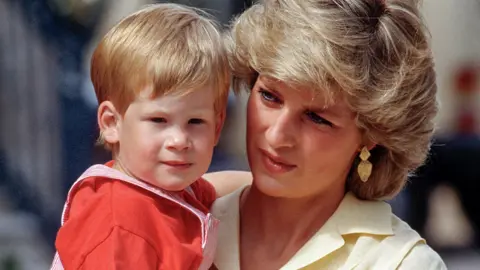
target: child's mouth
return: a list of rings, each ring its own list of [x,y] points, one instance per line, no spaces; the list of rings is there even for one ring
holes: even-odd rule
[[[192,163],[184,161],[172,160],[171,160],[169,161],[162,161],[161,163],[170,167],[178,169],[186,169],[192,166],[194,164]]]

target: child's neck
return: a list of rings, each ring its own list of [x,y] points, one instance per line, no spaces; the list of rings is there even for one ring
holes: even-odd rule
[[[138,179],[132,175],[126,170],[122,164],[122,163],[118,158],[114,158],[114,162],[112,168],[117,170],[127,175],[136,179]]]

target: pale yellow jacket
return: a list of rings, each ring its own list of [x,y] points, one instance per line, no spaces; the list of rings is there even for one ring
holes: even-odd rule
[[[304,269],[308,270],[319,269],[357,269],[382,270],[395,269],[408,270],[412,269],[427,270],[447,269],[444,263],[437,253],[431,249],[419,235],[404,222],[393,214],[389,205],[384,202],[359,200],[351,193],[347,193],[336,211],[325,224],[280,270]],[[212,212],[220,221],[218,246],[214,263],[219,270],[239,270],[239,200],[243,187],[233,193],[217,200],[213,205]]]

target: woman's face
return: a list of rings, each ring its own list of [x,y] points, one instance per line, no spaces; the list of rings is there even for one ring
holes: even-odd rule
[[[264,194],[275,197],[294,198],[301,198],[319,195],[325,192],[344,192],[345,182],[353,161],[362,147],[361,134],[355,123],[355,115],[340,98],[333,106],[325,108],[325,103],[320,94],[301,87],[295,89],[281,82],[273,80],[263,76],[259,76],[249,97],[247,113],[247,147],[249,162],[254,178],[254,185]]]

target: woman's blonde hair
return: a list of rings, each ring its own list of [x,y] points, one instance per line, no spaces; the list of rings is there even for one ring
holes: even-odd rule
[[[230,71],[222,34],[216,22],[206,13],[201,10],[177,4],[154,4],[146,7],[126,17],[113,27],[105,36],[98,45],[93,54],[91,62],[91,77],[97,97],[98,103],[108,100],[112,102],[122,115],[138,94],[147,88],[152,90],[152,97],[175,92],[183,94],[206,87],[213,88],[216,94],[215,109],[217,113],[225,111],[230,83]]]
[[[434,118],[437,112],[436,87],[434,67],[428,32],[420,14],[418,0],[264,0],[254,5],[234,21],[228,38],[230,63],[234,77],[233,86],[236,91],[252,87],[258,74],[267,76],[297,85],[306,85],[318,90],[332,101],[338,96],[344,97],[351,109],[357,113],[357,125],[365,133],[365,140],[378,144],[372,151],[373,172],[368,181],[363,184],[356,173],[352,173],[346,187],[358,197],[364,199],[381,199],[390,198],[397,194],[406,183],[408,175],[423,163],[429,150],[434,127]]]

